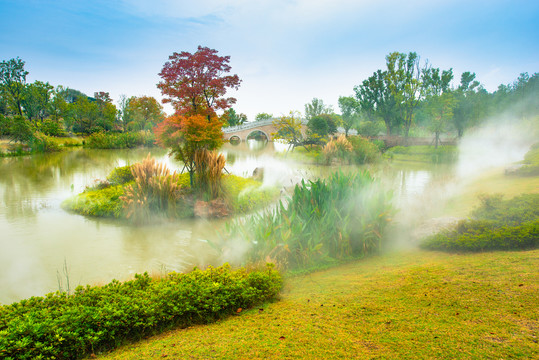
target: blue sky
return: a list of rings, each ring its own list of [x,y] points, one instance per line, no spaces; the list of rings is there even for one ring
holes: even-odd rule
[[[463,0],[442,1],[430,0],[381,0],[375,1],[355,0],[190,0],[91,0],[0,0],[0,60],[6,60],[18,56],[25,61],[30,81],[39,80],[80,90],[90,95],[97,91],[108,91],[116,102],[120,94],[131,96],[149,95],[162,99],[156,86],[162,66],[173,52],[195,51],[198,45],[207,46],[231,57],[232,71],[242,79],[240,90],[229,93],[238,99],[235,109],[248,115],[251,121],[258,112],[267,112],[277,116],[293,110],[304,111],[304,105],[316,96],[337,109],[338,96],[353,94],[353,88],[377,70],[385,68],[385,56],[392,51],[408,52],[415,51],[434,66],[443,69],[453,68],[456,82],[464,71],[475,72],[479,81],[490,91],[515,80],[521,72],[535,73],[539,71],[539,1]]]

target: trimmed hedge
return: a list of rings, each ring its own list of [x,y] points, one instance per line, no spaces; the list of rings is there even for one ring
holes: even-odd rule
[[[41,297],[35,297],[7,306],[0,307],[0,358],[5,359],[75,359],[112,349],[125,342],[136,340],[175,327],[199,323],[207,323],[236,312],[238,308],[247,308],[276,296],[282,285],[282,277],[269,263],[264,270],[248,272],[244,269],[233,270],[226,264],[218,268],[198,269],[186,274],[171,273],[162,279],[152,280],[147,273],[135,276],[135,280],[124,282],[114,281],[104,286],[94,286],[78,287],[73,295],[62,294],[58,292]]]

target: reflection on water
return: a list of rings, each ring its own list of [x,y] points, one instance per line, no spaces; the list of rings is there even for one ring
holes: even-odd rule
[[[60,153],[0,159],[0,303],[8,303],[32,296],[58,290],[57,272],[62,273],[63,261],[67,262],[71,287],[91,283],[106,283],[114,278],[122,280],[145,271],[157,274],[172,271],[182,271],[197,266],[203,267],[216,261],[218,254],[209,244],[216,236],[216,232],[227,220],[189,220],[159,223],[151,226],[133,227],[119,221],[90,218],[66,212],[60,207],[63,200],[82,191],[97,179],[104,179],[113,168],[141,161],[148,153],[148,149],[126,150],[93,150],[77,149]],[[239,176],[251,176],[256,168],[264,168],[264,184],[287,187],[312,176],[323,176],[333,169],[294,163],[274,153],[288,150],[286,145],[270,142],[247,141],[235,146],[227,144],[221,150],[227,159],[226,171]],[[393,180],[399,196],[414,196],[431,183],[435,177],[430,169],[416,170],[393,169],[385,171],[383,176]],[[151,154],[161,162],[165,162],[171,170],[181,170],[181,164],[168,156],[165,150],[152,149]]]

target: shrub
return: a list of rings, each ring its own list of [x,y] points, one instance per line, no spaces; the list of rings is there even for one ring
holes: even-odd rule
[[[539,176],[539,143],[535,143],[531,148],[526,154],[524,159],[523,164],[520,168],[515,171],[515,174],[522,176]]]
[[[51,136],[58,136],[56,137],[66,136],[66,133],[62,125],[61,125],[59,121],[54,121],[50,119],[45,119],[41,125],[40,130],[42,132],[46,135]]]
[[[330,164],[334,160],[339,160],[349,162],[351,159],[353,148],[352,144],[349,142],[345,135],[341,135],[336,139],[332,139],[324,146],[323,150],[327,163]]]
[[[539,220],[529,222],[514,226],[500,225],[494,221],[476,220],[463,220],[458,223],[456,229],[443,231],[426,239],[422,244],[423,248],[431,250],[454,251],[468,251],[472,252],[498,250],[521,250],[539,247]]]
[[[68,209],[84,215],[102,217],[113,217],[118,218],[123,215],[123,204],[119,197],[124,196],[124,188],[121,184],[114,186],[110,186],[100,189],[88,189],[82,193],[72,198],[65,200],[62,206]]]
[[[282,278],[270,264],[263,270],[248,272],[244,269],[233,270],[226,264],[217,268],[210,267],[204,271],[196,269],[190,273],[184,274],[171,273],[162,279],[152,280],[147,274],[135,276],[135,280],[121,283],[115,280],[104,286],[94,286],[78,287],[73,294],[68,296],[59,292],[41,297],[35,297],[7,306],[0,307],[0,352],[3,359],[70,359],[81,358],[100,352],[109,350],[127,341],[133,341],[178,326],[186,326],[197,323],[207,323],[233,313],[239,308],[248,308],[277,295],[282,285]]]
[[[380,157],[380,151],[379,146],[367,139],[360,136],[352,136],[348,139],[352,145],[353,149],[353,159],[356,164],[360,164],[371,163],[377,161]],[[383,144],[383,140],[381,143]]]
[[[61,150],[58,144],[53,140],[46,135],[40,132],[36,132],[33,137],[28,143],[29,146],[32,152],[40,153],[61,151]]]
[[[112,171],[107,178],[107,181],[112,185],[120,185],[134,180],[134,177],[132,171],[132,165],[127,165],[122,167],[118,167],[112,170]]]
[[[524,194],[509,200],[503,200],[502,195],[481,196],[481,206],[472,212],[473,220],[461,220],[454,229],[446,230],[425,239],[421,245],[424,249],[450,251],[479,251],[502,250],[512,250],[534,248],[539,246],[539,194]]]
[[[140,146],[154,146],[155,138],[154,134],[149,131],[129,132],[119,134],[101,131],[94,133],[86,138],[85,145],[86,147],[100,149],[113,149],[134,148]]]
[[[397,146],[389,148],[385,153],[385,156],[394,159],[408,161],[413,161],[435,163],[450,163],[456,161],[458,158],[458,148],[455,146],[440,146],[436,148],[432,146],[419,145],[417,146]]]

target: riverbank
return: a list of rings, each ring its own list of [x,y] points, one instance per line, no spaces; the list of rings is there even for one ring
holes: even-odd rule
[[[538,335],[539,322],[536,312],[536,305],[539,301],[539,277],[536,270],[539,262],[539,250],[519,252],[497,252],[463,255],[423,251],[394,252],[303,276],[287,279],[280,301],[243,312],[234,317],[213,324],[172,331],[122,348],[99,359],[183,358],[200,359],[212,358],[227,359],[247,358],[254,359],[283,358],[381,358],[418,359],[451,357],[457,359],[482,358],[532,358],[539,352]]]

